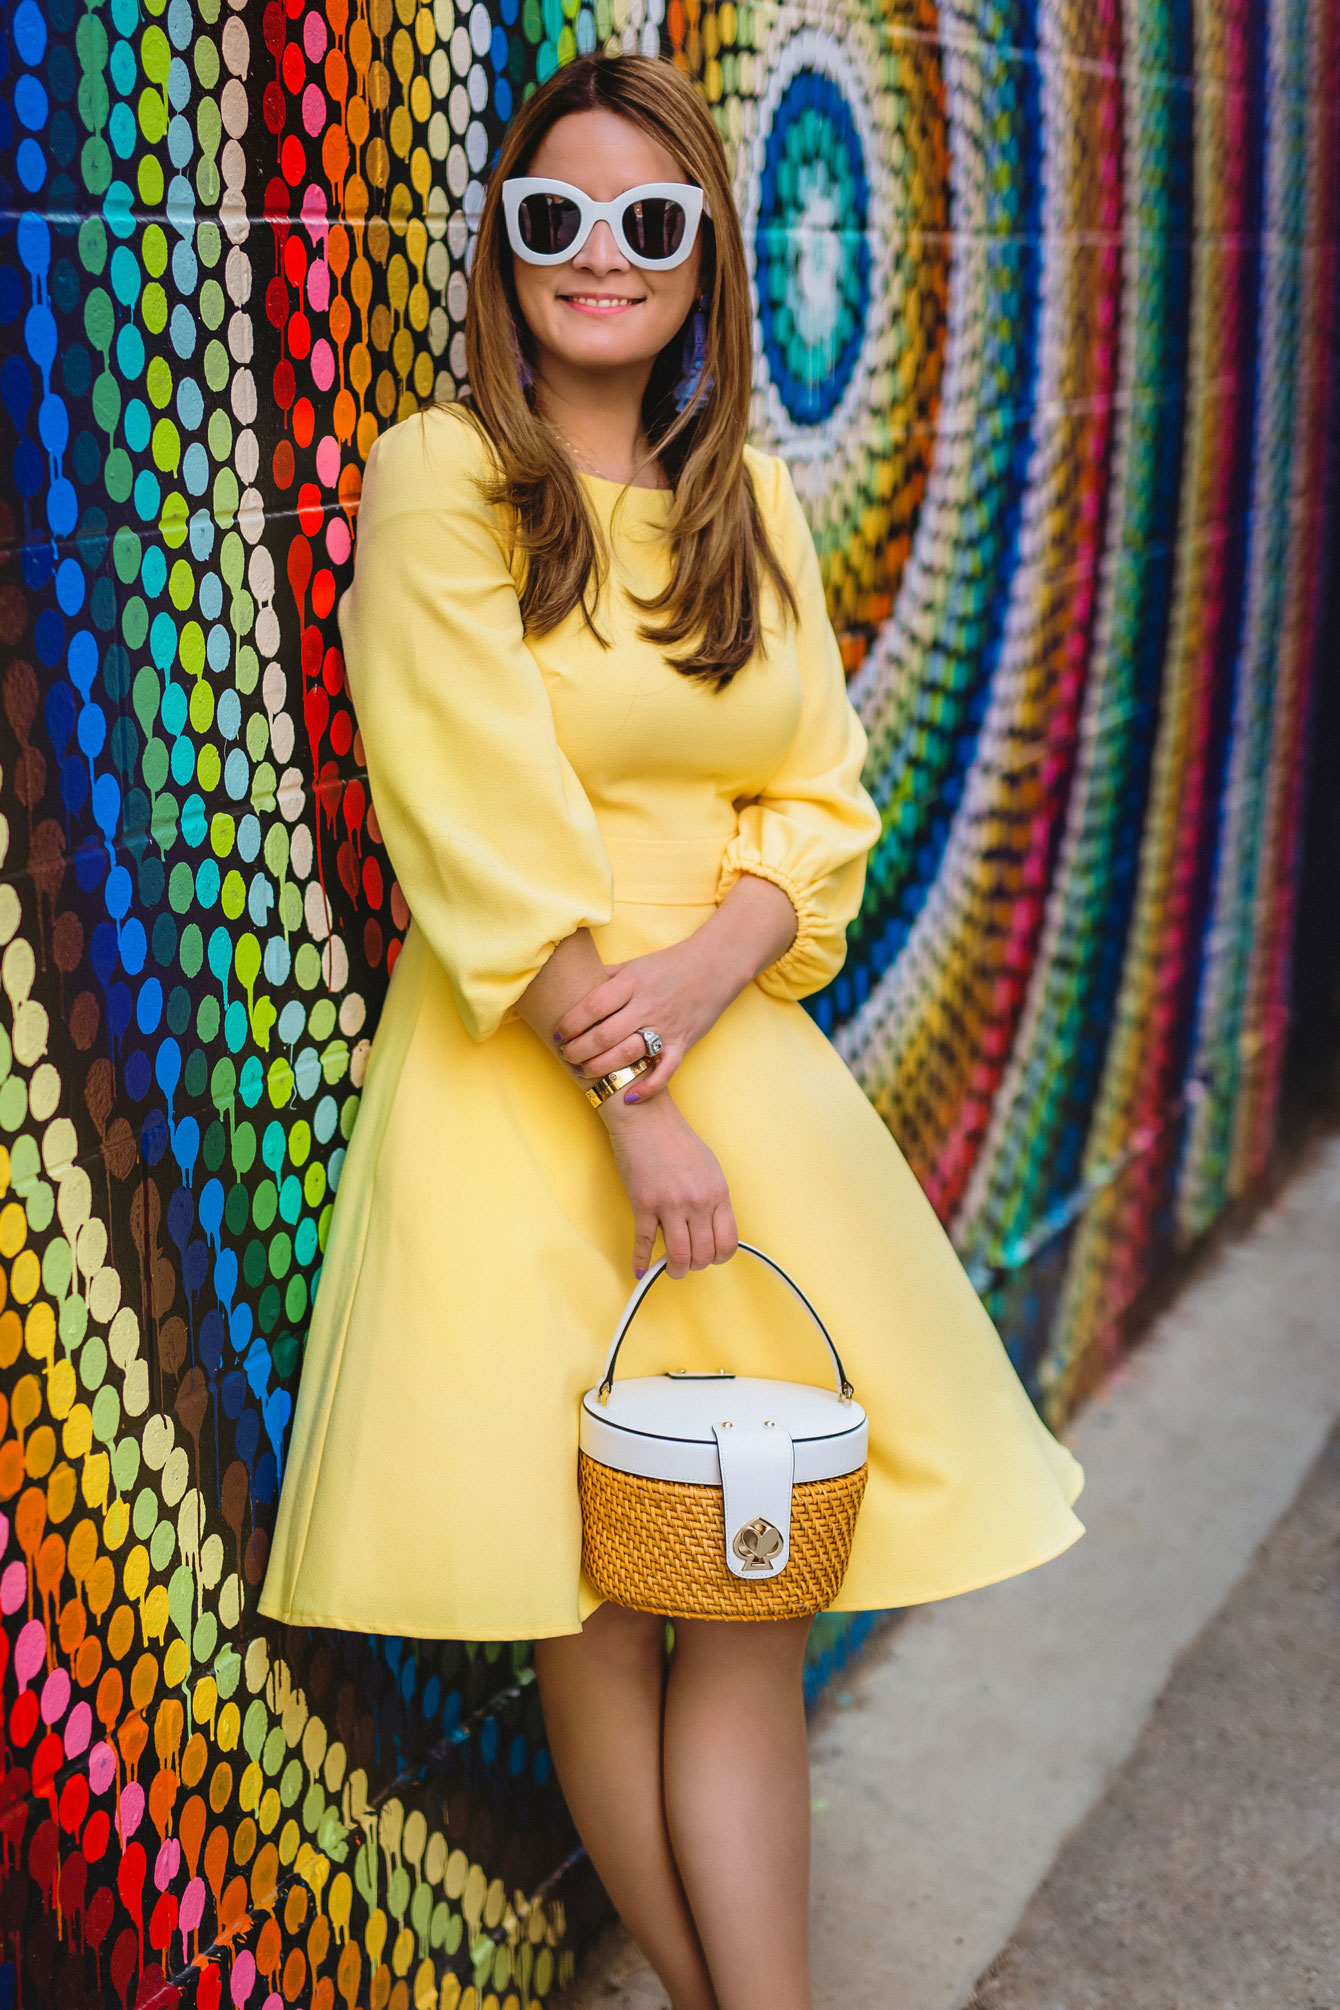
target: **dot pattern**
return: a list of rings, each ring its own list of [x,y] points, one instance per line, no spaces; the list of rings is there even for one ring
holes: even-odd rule
[[[730,153],[758,308],[754,437],[789,459],[813,526],[884,824],[844,974],[813,1003],[930,1191],[1039,1402],[1056,1423],[1115,1358],[1123,1315],[1173,1245],[1198,1235],[1268,1159],[1283,1048],[1303,750],[1321,568],[1340,20],[1316,0],[492,0],[17,0],[0,32],[0,539],[0,1677],[0,2010],[23,2001],[246,2010],[529,2010],[563,1986],[604,1905],[553,1782],[526,1649],[270,1629],[255,1614],[312,1297],[378,1008],[408,920],[370,798],[335,627],[368,447],[384,425],[461,387],[468,250],[500,132],[527,91],[580,52],[637,49],[678,63],[701,87]],[[816,1626],[806,1686],[816,1695],[873,1623],[828,1615]]]

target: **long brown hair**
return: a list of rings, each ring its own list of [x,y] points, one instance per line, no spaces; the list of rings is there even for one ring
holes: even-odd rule
[[[663,591],[634,602],[650,618],[639,632],[668,650],[687,645],[670,663],[685,675],[724,689],[762,641],[761,576],[765,572],[794,616],[797,602],[767,533],[744,457],[752,379],[751,303],[745,252],[723,146],[701,94],[675,68],[658,60],[623,55],[581,57],[563,68],[525,102],[505,136],[482,209],[468,294],[465,334],[469,392],[463,403],[491,443],[500,471],[487,490],[489,501],[510,507],[526,563],[520,601],[526,629],[541,635],[555,628],[577,605],[597,635],[587,589],[601,590],[607,555],[571,461],[522,388],[521,361],[532,362],[531,336],[517,301],[501,203],[501,184],[525,172],[547,131],[568,114],[602,108],[626,119],[674,154],[706,196],[699,295],[705,302],[706,355],[699,394],[682,414],[674,406],[685,329],[662,350],[653,366],[643,402],[643,430],[675,489],[667,526],[672,548],[671,574]]]

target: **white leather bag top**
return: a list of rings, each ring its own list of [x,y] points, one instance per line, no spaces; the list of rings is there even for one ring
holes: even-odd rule
[[[609,1350],[601,1383],[583,1396],[580,1425],[581,1451],[599,1464],[647,1479],[723,1487],[727,1565],[736,1576],[779,1575],[789,1555],[791,1485],[839,1477],[859,1469],[867,1461],[867,1416],[853,1398],[836,1347],[813,1306],[781,1268],[754,1246],[741,1242],[739,1250],[764,1262],[788,1285],[806,1309],[829,1349],[835,1387],[761,1378],[674,1370],[654,1376],[614,1380],[614,1368],[631,1320],[666,1263],[654,1265],[629,1299]]]

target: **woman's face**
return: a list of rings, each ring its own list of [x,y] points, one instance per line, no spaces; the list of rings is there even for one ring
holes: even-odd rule
[[[701,231],[690,256],[677,268],[652,272],[633,265],[620,250],[606,221],[600,220],[574,258],[559,266],[534,266],[510,253],[517,299],[536,346],[541,375],[548,360],[570,369],[606,370],[651,364],[685,321],[698,291],[701,262]],[[685,182],[683,163],[638,127],[609,111],[593,110],[567,115],[550,128],[525,172],[534,177],[549,176],[572,184],[597,201],[610,202],[629,188],[654,182]]]

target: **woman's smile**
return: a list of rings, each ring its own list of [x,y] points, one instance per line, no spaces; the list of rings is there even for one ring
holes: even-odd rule
[[[562,303],[581,313],[607,316],[622,312],[643,303],[640,297],[571,293],[557,296]]]

